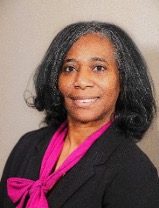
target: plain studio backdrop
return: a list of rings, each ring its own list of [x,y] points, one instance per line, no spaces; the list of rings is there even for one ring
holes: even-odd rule
[[[46,0],[1,0],[0,3],[0,93],[0,169],[0,176],[6,160],[12,148],[23,134],[28,131],[39,128],[39,125],[44,115],[28,107],[25,103],[23,97],[24,92],[27,86],[28,81],[31,77],[56,33],[68,24],[78,21],[95,20],[103,21],[117,24],[127,31],[137,44],[145,58],[149,67],[151,75],[154,81],[156,90],[156,98],[159,98],[159,23],[159,0]],[[139,145],[159,170],[159,117],[157,117],[146,135],[144,140],[139,143]],[[28,83],[31,90],[30,82]]]

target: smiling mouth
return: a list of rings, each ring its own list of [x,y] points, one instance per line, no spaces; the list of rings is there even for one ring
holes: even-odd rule
[[[71,98],[75,106],[76,105],[78,107],[86,107],[90,106],[96,102],[99,98],[100,97],[87,98],[73,97],[75,98]]]

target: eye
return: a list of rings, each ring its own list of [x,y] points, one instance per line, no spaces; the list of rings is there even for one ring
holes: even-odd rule
[[[75,67],[71,66],[64,66],[62,71],[64,72],[68,72],[67,73],[75,71]]]
[[[101,65],[98,65],[93,67],[93,71],[100,72],[107,70],[106,69],[106,67]]]

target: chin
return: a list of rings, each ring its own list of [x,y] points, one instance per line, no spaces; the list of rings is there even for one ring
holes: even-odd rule
[[[74,120],[74,122],[82,123],[85,124],[83,123],[87,124],[86,123],[96,122],[101,120],[101,121],[103,120],[105,116],[103,115],[97,115],[90,113],[92,114],[87,115],[89,114],[83,114],[77,115],[79,114],[73,114],[69,116],[71,119],[72,120]]]

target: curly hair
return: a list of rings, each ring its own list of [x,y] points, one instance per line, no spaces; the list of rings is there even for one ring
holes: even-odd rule
[[[69,25],[59,32],[53,40],[50,45],[41,63],[36,70],[34,77],[34,81],[36,96],[33,97],[33,102],[31,106],[40,111],[45,111],[45,117],[44,122],[48,125],[58,125],[66,119],[67,115],[63,102],[63,99],[58,89],[58,77],[66,55],[68,51],[74,43],[76,41],[82,36],[89,33],[98,33],[110,39],[115,49],[115,56],[118,66],[120,77],[120,93],[116,105],[114,121],[118,129],[137,141],[140,140],[145,132],[149,127],[156,112],[156,106],[153,94],[153,83],[148,73],[145,61],[137,47],[133,41],[125,31],[115,25],[103,22],[92,21],[90,22],[80,22]]]

